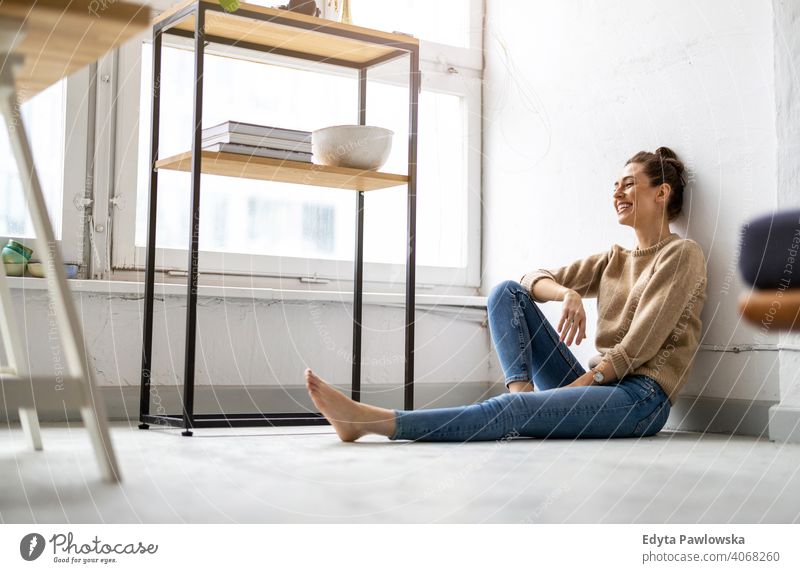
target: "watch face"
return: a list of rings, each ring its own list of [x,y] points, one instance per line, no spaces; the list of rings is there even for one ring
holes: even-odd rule
[[[604,378],[603,374],[600,372],[595,372],[593,377],[595,381],[599,382],[603,380]]]

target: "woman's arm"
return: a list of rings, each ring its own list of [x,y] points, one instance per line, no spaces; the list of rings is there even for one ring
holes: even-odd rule
[[[601,276],[609,261],[611,252],[607,250],[576,261],[566,266],[554,269],[538,269],[527,273],[521,277],[520,282],[528,291],[534,301],[542,303],[552,300],[563,300],[571,289],[584,298],[593,298],[597,296]],[[554,284],[539,286],[545,279],[550,279]],[[540,291],[544,298],[539,297]]]
[[[586,336],[586,318],[582,297],[596,297],[599,287],[600,279],[610,257],[610,251],[592,255],[574,262],[564,267],[549,270],[540,269],[524,274],[520,281],[535,302],[542,303],[549,301],[564,301],[562,315],[556,329],[560,335],[560,340],[569,346],[575,341],[578,345]]]
[[[533,296],[533,298],[542,301],[563,301],[568,293],[576,291],[559,284],[548,277],[544,277],[536,281],[529,291]]]
[[[594,369],[601,371],[604,375],[603,385],[617,380],[616,374],[611,363],[604,358]],[[563,387],[586,386],[596,385],[593,372],[590,370]]]
[[[556,329],[560,335],[560,342],[565,341],[568,347],[574,340],[578,345],[586,336],[586,315],[581,296],[575,291],[557,283],[549,278],[545,277],[533,284],[537,294],[532,297],[544,300],[558,300],[563,301],[562,315]]]

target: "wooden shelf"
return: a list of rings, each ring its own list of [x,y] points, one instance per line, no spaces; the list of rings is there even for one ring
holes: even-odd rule
[[[151,13],[148,7],[121,1],[98,2],[89,0],[74,0],[67,2],[60,0],[39,0],[35,2],[16,0],[3,0],[0,4],[0,18],[18,21],[22,39],[14,48],[14,53],[23,58],[23,63],[15,78],[18,95],[23,102],[56,82],[95,61],[111,49],[147,29],[150,23]]]
[[[193,4],[200,3],[211,9],[206,12],[205,32],[208,40],[269,51],[354,67],[366,66],[403,55],[410,49],[418,49],[420,43],[413,36],[397,33],[389,33],[279,9],[243,3],[235,13],[228,13],[221,10],[218,2],[209,0],[185,0],[155,18],[154,24],[166,21]],[[195,25],[194,16],[189,16],[169,27],[171,32],[193,37]]]
[[[364,191],[372,191],[406,184],[409,180],[406,175],[319,165],[309,163],[251,156],[239,154],[208,151],[202,151],[202,173],[207,174],[299,184]],[[191,151],[160,160],[156,164],[157,169],[174,170],[191,172]]]
[[[739,313],[754,326],[763,327],[767,326],[776,330],[787,330],[800,331],[800,288],[782,290],[777,289],[755,289],[750,292],[740,295],[738,302]]]

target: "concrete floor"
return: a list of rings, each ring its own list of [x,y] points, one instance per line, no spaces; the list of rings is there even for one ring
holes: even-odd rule
[[[185,522],[198,523],[352,522],[657,523],[787,523],[800,521],[800,445],[775,443],[744,437],[663,431],[652,438],[580,441],[515,439],[510,441],[457,444],[394,442],[373,435],[353,444],[340,443],[330,427],[200,430],[194,438],[182,438],[175,429],[139,430],[125,423],[111,426],[124,480],[118,487],[100,483],[86,433],[81,426],[44,425],[45,453],[27,450],[19,427],[0,429],[0,521],[7,523]]]

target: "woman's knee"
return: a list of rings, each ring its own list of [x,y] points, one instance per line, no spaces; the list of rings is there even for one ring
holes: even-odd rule
[[[511,294],[516,290],[525,290],[519,282],[512,280],[504,280],[493,287],[487,299],[491,307],[495,302],[505,295]]]

